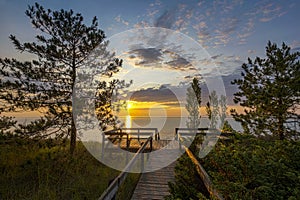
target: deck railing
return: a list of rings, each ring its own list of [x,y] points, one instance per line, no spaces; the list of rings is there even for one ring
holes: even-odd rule
[[[214,198],[219,200],[223,200],[223,198],[221,194],[215,189],[209,176],[198,160],[194,155],[190,149],[182,144],[181,141],[183,141],[182,136],[194,136],[198,134],[205,135],[207,134],[203,131],[210,131],[214,132],[215,131],[219,131],[218,129],[202,128],[191,129],[187,128],[176,128],[175,131],[176,139],[178,140],[180,148],[184,147],[186,153],[191,160],[194,164],[199,175],[211,197],[215,197]],[[182,131],[185,133],[181,133],[180,135],[180,131]],[[216,134],[214,135],[218,135],[220,134]]]
[[[140,154],[141,158],[141,173],[144,169],[144,153],[143,153],[149,142],[150,144],[150,151],[152,151],[152,144],[153,136],[150,136],[146,141],[139,149],[135,154],[128,164],[126,166],[122,172],[118,175],[108,187],[102,194],[99,200],[109,200],[114,199],[120,186],[125,180],[130,170],[139,157]]]

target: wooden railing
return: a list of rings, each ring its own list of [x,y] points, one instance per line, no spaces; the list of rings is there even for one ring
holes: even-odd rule
[[[185,147],[185,151],[194,164],[198,173],[204,184],[207,190],[210,194],[210,196],[215,198],[216,199],[223,200],[223,198],[221,194],[215,189],[209,177],[209,176],[205,170],[194,155],[193,154],[187,147]]]
[[[141,139],[149,138],[147,137],[152,136],[155,140],[159,140],[160,138],[160,136],[157,128],[119,128],[121,129],[117,129],[106,131],[105,131],[103,135],[103,140],[105,136],[113,136],[117,138],[123,138],[124,135],[128,141],[130,139],[132,138]]]
[[[144,154],[143,152],[148,144],[149,142],[150,144],[150,151],[152,151],[152,144],[153,136],[150,136],[146,141],[139,149],[135,154],[128,164],[126,166],[122,172],[118,175],[108,187],[102,194],[99,200],[110,200],[114,198],[120,186],[125,180],[128,174],[128,173],[134,164],[137,160],[140,154],[141,156],[141,172],[143,172],[144,168]]]
[[[189,136],[194,136],[197,134],[205,135],[207,134],[203,131],[220,131],[216,129],[202,128],[191,129],[185,128],[177,128],[175,129],[176,139],[178,140],[180,148],[184,147],[186,153],[191,160],[194,164],[199,175],[211,197],[212,197],[219,200],[223,200],[223,198],[221,194],[215,189],[209,176],[198,160],[190,150],[189,148],[188,148],[182,144],[181,143],[183,140],[181,134],[180,135],[179,131],[186,131],[182,135]]]

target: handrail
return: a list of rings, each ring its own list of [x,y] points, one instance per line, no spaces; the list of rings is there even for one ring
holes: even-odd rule
[[[179,142],[181,148],[181,145],[184,147],[185,151],[194,164],[195,164],[196,168],[197,171],[207,190],[210,194],[210,195],[219,200],[223,200],[223,198],[222,196],[214,187],[211,180],[210,180],[209,176],[205,170],[194,155],[191,151],[190,149],[183,145],[181,143],[182,139],[178,133],[178,130],[201,130],[199,131],[208,130],[216,130],[218,129],[200,128],[196,129],[180,128],[176,128],[176,135],[177,139]]]
[[[217,199],[221,200],[225,199],[222,196],[214,187],[211,180],[210,180],[209,176],[205,170],[194,155],[193,154],[188,148],[184,146],[187,154],[194,164],[195,164],[196,168],[196,169],[204,184],[208,192],[209,192],[211,196]]]
[[[183,131],[216,131],[221,132],[221,130],[214,128],[175,128],[175,135],[179,134],[178,133],[178,131],[182,130]],[[202,134],[202,132],[199,133]]]
[[[150,142],[150,151],[152,151],[152,141],[153,139],[151,135],[146,141],[139,149],[135,154],[128,164],[126,166],[122,172],[118,175],[108,187],[102,194],[99,199],[100,200],[111,200],[116,194],[121,184],[124,181],[128,174],[128,172],[138,157],[138,155],[144,151],[148,143]],[[142,163],[142,167],[143,169],[143,164],[145,163]],[[143,162],[143,159],[142,160]]]
[[[157,128],[118,128],[120,129],[116,129],[105,131],[104,134],[107,135],[133,135],[137,134],[138,136],[143,134],[143,131],[147,131],[147,130],[155,132],[153,133],[155,140],[160,140],[160,136]],[[138,131],[135,133],[136,132],[132,133],[134,132],[129,133],[126,131]]]

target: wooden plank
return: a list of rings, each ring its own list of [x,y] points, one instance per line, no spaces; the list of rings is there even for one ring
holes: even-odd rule
[[[136,161],[139,156],[140,153],[142,153],[147,145],[148,142],[152,142],[153,137],[149,137],[142,147],[138,150],[134,156],[126,166],[125,168],[113,181],[100,197],[99,200],[110,200],[115,197],[116,192],[117,192],[119,187],[121,184],[125,179],[127,177],[128,171]]]
[[[173,182],[175,181],[175,177],[174,170],[176,163],[176,161],[166,167],[153,172],[143,173],[137,185],[133,195],[131,199],[134,200],[141,200],[148,199],[146,200],[152,199],[163,200],[165,196],[170,195],[169,191],[168,182]],[[147,167],[154,167],[150,165],[156,165],[159,163],[151,163],[151,160],[150,160]]]

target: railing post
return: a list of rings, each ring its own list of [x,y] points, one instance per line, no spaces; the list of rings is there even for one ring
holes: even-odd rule
[[[178,133],[177,133],[179,145],[179,150],[181,151],[182,150],[182,146],[180,137]]]
[[[129,138],[129,135],[127,133],[126,135],[126,148],[128,152],[130,144]]]
[[[145,153],[141,152],[141,172],[145,171],[144,170],[144,154]]]
[[[103,159],[105,147],[105,134],[106,133],[102,132],[102,145],[101,149],[102,148],[101,156]]]

